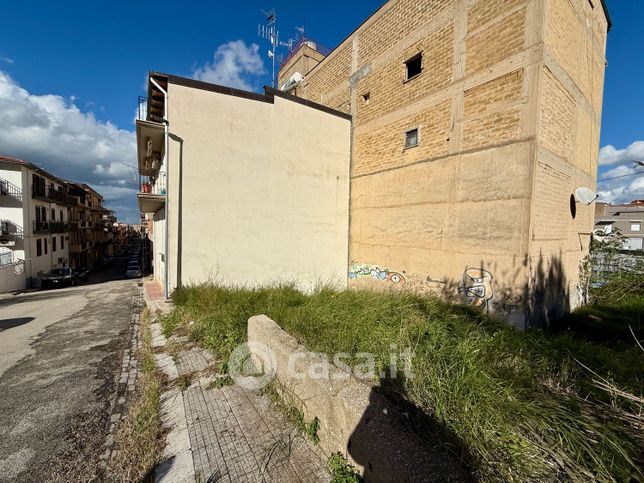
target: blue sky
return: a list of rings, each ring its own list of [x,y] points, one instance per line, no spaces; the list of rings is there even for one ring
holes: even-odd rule
[[[277,10],[279,27],[283,40],[295,34],[295,26],[305,25],[306,34],[327,46],[334,47],[381,4],[381,0],[365,0],[358,2],[245,2],[113,0],[75,1],[27,0],[23,2],[4,2],[0,24],[0,152],[36,161],[60,175],[92,183],[105,194],[108,202],[128,222],[138,219],[134,197],[137,183],[135,170],[119,163],[135,164],[132,134],[137,97],[142,94],[147,70],[158,70],[256,90],[270,82],[267,44],[257,37],[257,24],[263,21],[261,9],[273,7]],[[644,155],[644,136],[642,118],[644,109],[644,41],[640,24],[644,16],[644,2],[637,0],[608,1],[614,25],[609,37],[601,146],[613,146],[603,150],[600,176],[632,173],[630,158]],[[599,191],[606,197],[618,199],[640,193],[644,199],[644,185],[628,192],[636,177],[632,176],[601,184]],[[19,135],[1,135],[11,125],[20,127]]]

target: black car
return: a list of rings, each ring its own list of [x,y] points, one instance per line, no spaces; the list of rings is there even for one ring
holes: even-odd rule
[[[45,275],[41,278],[41,284],[42,288],[54,287],[63,286],[69,286],[75,284],[76,278],[74,274],[70,268],[56,268],[51,270]]]
[[[74,281],[76,283],[80,283],[87,282],[88,280],[89,273],[88,272],[85,268],[82,267],[73,269]]]

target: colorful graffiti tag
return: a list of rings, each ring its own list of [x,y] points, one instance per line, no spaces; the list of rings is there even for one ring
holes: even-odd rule
[[[458,292],[464,294],[469,303],[475,306],[489,311],[490,304],[493,297],[492,279],[492,275],[488,270],[477,268],[466,268],[463,275],[462,285],[458,287]]]
[[[356,264],[352,264],[349,269],[349,279],[356,279],[366,277],[381,281],[386,281],[395,284],[404,284],[406,280],[403,274],[399,272],[390,271],[389,269],[380,267],[375,265]]]

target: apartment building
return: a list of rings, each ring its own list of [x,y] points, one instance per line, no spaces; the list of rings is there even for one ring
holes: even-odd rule
[[[626,239],[624,248],[628,250],[644,250],[644,200],[635,200],[630,203],[620,204],[597,203],[595,209],[595,234],[599,236],[609,234],[619,230]]]
[[[75,199],[70,196],[66,188],[66,182],[29,162],[5,156],[0,156],[0,292],[18,290],[39,285],[41,276],[52,268],[69,266],[69,207],[75,203]]]
[[[389,0],[328,54],[309,39],[302,40],[281,65],[278,82],[286,92],[352,115],[349,276],[351,286],[395,286],[460,295],[520,328],[547,322],[582,302],[578,286],[579,262],[587,253],[594,221],[593,207],[576,200],[573,194],[578,187],[595,188],[597,168],[607,32],[612,26],[603,0]]]
[[[310,289],[319,282],[333,282],[344,288],[347,268],[350,131],[350,115],[268,88],[264,94],[252,93],[167,74],[150,73],[148,96],[136,122],[139,172],[142,178],[138,201],[140,209],[151,222],[154,277],[164,288],[166,296],[177,286],[214,280],[240,285],[259,285],[277,282],[296,282],[301,289]]]
[[[93,269],[107,255],[112,255],[114,214],[102,206],[103,197],[86,184],[68,181],[57,177],[36,165],[27,161],[0,155],[0,293],[40,286],[40,277],[53,268],[64,267]]]

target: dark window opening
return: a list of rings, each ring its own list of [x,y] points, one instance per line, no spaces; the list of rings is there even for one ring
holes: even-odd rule
[[[407,131],[405,134],[405,148],[409,148],[417,146],[419,143],[419,137],[418,128]]]
[[[46,255],[48,252],[48,239],[45,238],[44,241],[44,254]]]
[[[60,241],[60,247],[62,251],[65,247],[64,244],[65,238],[64,236],[61,236]]]
[[[52,252],[56,252],[57,250],[57,246],[56,237],[53,237],[52,240]]]
[[[422,72],[422,55],[420,53],[405,62],[406,68],[406,80],[410,80],[418,75]]]
[[[365,105],[368,105],[370,101],[370,92],[367,92],[361,96],[363,101]]]
[[[42,241],[41,239],[37,239],[36,246],[36,252],[37,256],[41,256],[42,254]]]

